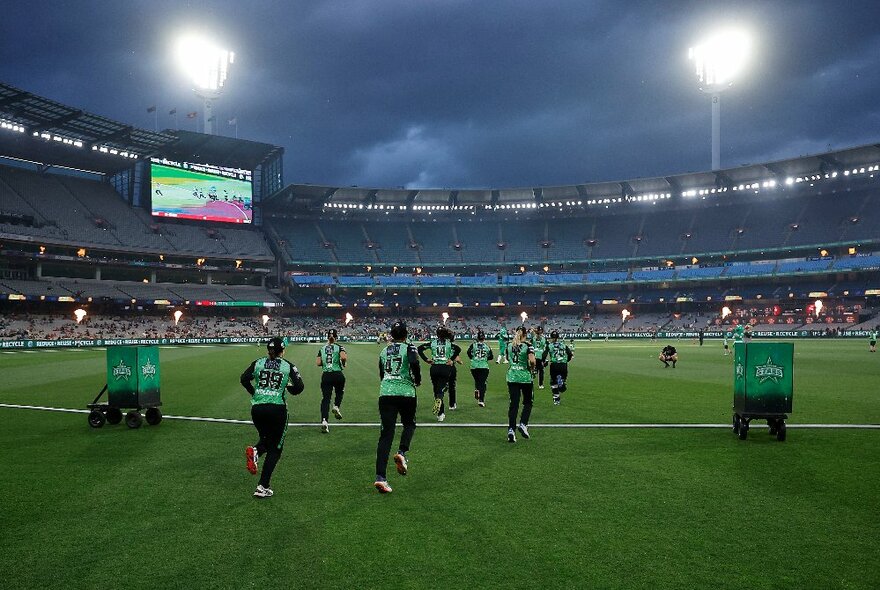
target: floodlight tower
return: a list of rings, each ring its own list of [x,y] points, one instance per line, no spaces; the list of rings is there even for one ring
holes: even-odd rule
[[[748,35],[741,31],[729,30],[720,32],[708,38],[704,42],[689,49],[689,59],[694,61],[700,90],[711,96],[712,114],[712,170],[721,169],[720,154],[720,112],[722,91],[729,87],[744,68],[750,52],[751,44]]]
[[[204,133],[213,134],[213,101],[217,100],[222,93],[228,74],[230,66],[234,63],[234,53],[216,46],[208,38],[194,35],[189,35],[181,38],[178,43],[176,53],[178,62],[193,84],[193,89],[196,95],[204,101]]]

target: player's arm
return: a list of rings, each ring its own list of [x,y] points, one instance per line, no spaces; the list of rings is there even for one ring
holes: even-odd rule
[[[421,385],[421,374],[420,365],[418,361],[418,355],[416,350],[410,344],[407,348],[407,356],[414,385],[418,387]]]
[[[458,361],[459,356],[461,353],[461,347],[454,343],[451,344],[452,353],[449,364],[451,365]]]
[[[246,389],[251,396],[255,395],[255,390],[252,383],[254,375],[255,363],[257,362],[255,361],[251,363],[251,364],[241,376],[240,381],[241,385]]]
[[[296,366],[288,362],[290,366],[290,378],[287,387],[287,392],[294,396],[304,392],[305,386],[301,376]]]
[[[570,347],[566,345],[565,349],[566,351],[567,360],[570,362],[574,355]]]
[[[430,342],[420,344],[417,350],[418,357],[419,355],[425,363],[431,364],[432,362],[425,354],[425,350],[429,349],[431,346]]]
[[[316,364],[319,368],[323,366],[323,360],[322,349],[318,351],[318,352],[316,360]]]
[[[467,355],[469,359],[473,359],[473,351],[474,345],[475,344],[471,343],[468,348],[466,352]]]
[[[384,377],[384,360],[380,354],[380,356],[378,361],[379,377],[380,382]]]
[[[494,359],[494,354],[491,348],[492,347],[486,346],[487,350],[488,350],[487,361],[490,361]]]
[[[346,350],[341,345],[339,355],[340,359],[340,363],[343,368],[345,368],[347,361],[347,355]]]
[[[528,356],[528,362],[530,370],[534,371],[536,366],[536,360],[535,355],[533,350],[530,350]]]

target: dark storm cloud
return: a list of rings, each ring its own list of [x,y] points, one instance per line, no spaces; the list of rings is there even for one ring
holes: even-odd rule
[[[160,127],[174,126],[168,110],[175,106],[180,113],[202,109],[168,58],[170,45],[177,32],[197,28],[212,32],[238,53],[228,91],[216,106],[220,132],[232,134],[225,119],[237,117],[240,136],[286,147],[286,181],[369,186],[537,186],[668,174],[709,168],[710,114],[708,98],[697,91],[686,48],[718,23],[738,23],[753,30],[759,46],[749,74],[722,97],[722,160],[726,166],[783,158],[876,141],[879,115],[877,106],[880,5],[873,1],[704,2],[469,1],[441,0],[331,0],[320,2],[34,2],[8,8],[0,27],[0,78],[21,88],[149,129],[156,123],[145,108],[158,104]],[[180,127],[193,129],[192,122],[178,116]]]

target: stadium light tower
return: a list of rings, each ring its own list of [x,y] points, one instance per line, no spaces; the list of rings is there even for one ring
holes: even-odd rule
[[[186,35],[179,39],[176,49],[176,58],[183,71],[191,80],[195,94],[204,101],[204,133],[213,135],[213,101],[217,100],[222,93],[228,74],[230,66],[234,63],[234,53],[228,50],[217,47],[209,38],[196,35]]]
[[[700,90],[711,96],[712,114],[712,170],[721,169],[720,154],[720,112],[722,91],[729,87],[746,66],[751,48],[750,38],[745,32],[737,30],[725,30],[708,37],[704,42],[689,49],[689,59],[694,62]]]

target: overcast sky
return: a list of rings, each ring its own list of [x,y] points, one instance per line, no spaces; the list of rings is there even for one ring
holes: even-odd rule
[[[227,120],[237,118],[239,136],[285,147],[285,182],[382,187],[498,187],[543,186],[672,174],[710,169],[710,103],[698,90],[686,49],[719,25],[738,25],[750,31],[756,46],[748,74],[724,94],[722,104],[722,166],[729,167],[878,142],[880,130],[880,0],[645,1],[533,0],[243,0],[218,2],[77,0],[6,3],[0,25],[0,79],[9,84],[110,118],[152,129],[155,120],[145,109],[157,104],[160,128],[175,127],[169,110],[202,112],[201,106],[172,60],[173,39],[184,31],[201,30],[237,53],[226,93],[215,106],[221,134],[235,134]],[[180,126],[194,131],[193,122],[179,116]]]

